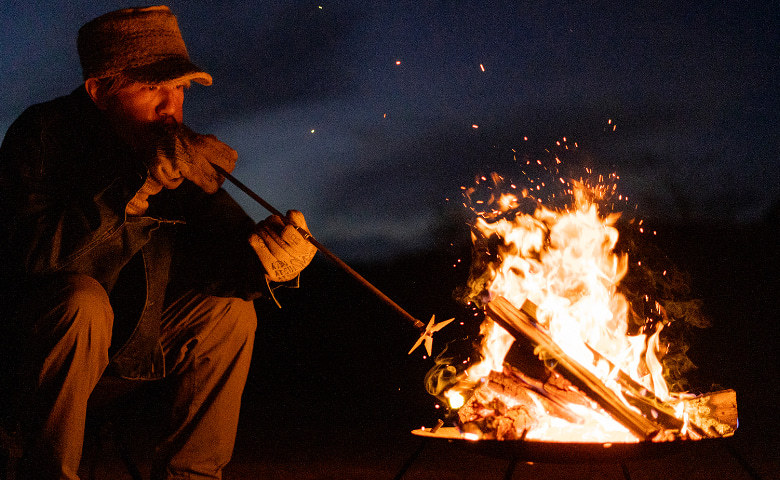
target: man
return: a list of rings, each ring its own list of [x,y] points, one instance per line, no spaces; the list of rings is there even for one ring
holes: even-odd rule
[[[210,86],[212,77],[190,62],[176,19],[166,6],[119,10],[94,19],[79,30],[78,49],[85,83],[71,94],[27,109],[10,127],[0,148],[0,254],[4,264],[0,278],[3,337],[6,355],[18,380],[13,391],[22,396],[18,419],[25,437],[23,472],[28,479],[77,479],[89,396],[101,378],[164,379],[173,385],[170,424],[155,451],[153,478],[218,479],[232,453],[241,398],[251,357],[256,321],[252,300],[270,294],[272,284],[295,280],[315,255],[315,250],[291,224],[306,228],[303,215],[293,210],[285,218],[271,217],[256,225],[220,186],[222,180],[210,163],[232,172],[238,153],[212,136],[197,134],[183,124],[183,97],[191,81]]]

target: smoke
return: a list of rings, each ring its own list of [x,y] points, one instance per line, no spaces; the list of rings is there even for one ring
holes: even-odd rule
[[[424,380],[426,391],[431,395],[443,399],[442,394],[455,385],[460,382],[469,366],[481,360],[477,349],[480,339],[473,340],[468,338],[462,338],[448,343],[442,352],[436,357],[434,366],[427,373]]]

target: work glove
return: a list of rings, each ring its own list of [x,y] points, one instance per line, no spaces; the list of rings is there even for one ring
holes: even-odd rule
[[[266,271],[266,277],[269,281],[278,282],[284,282],[294,279],[311,261],[316,253],[316,247],[304,238],[295,226],[299,227],[308,232],[304,216],[300,211],[291,210],[287,212],[285,219],[275,215],[269,217],[257,224],[255,230],[249,237],[249,242],[256,252]]]
[[[162,184],[150,175],[146,180],[142,187],[128,203],[125,210],[127,215],[134,216],[143,215],[149,207],[148,198],[159,193],[163,188]]]
[[[232,173],[238,156],[236,151],[212,135],[204,135],[196,133],[184,125],[178,125],[159,137],[152,160],[148,165],[151,176],[164,187],[170,189],[176,188],[186,179],[190,180],[207,193],[213,193],[217,191],[224,180],[210,164],[213,163]]]

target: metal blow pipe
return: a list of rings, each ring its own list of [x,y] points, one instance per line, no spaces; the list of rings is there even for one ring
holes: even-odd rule
[[[392,308],[398,313],[412,323],[416,328],[426,330],[425,324],[414,317],[386,295],[318,241],[306,230],[296,225],[292,225],[303,237],[313,245],[329,260],[347,273]],[[213,168],[220,174],[267,210],[272,214],[284,219],[285,217],[282,213],[240,181],[222,168],[216,164],[212,164]]]

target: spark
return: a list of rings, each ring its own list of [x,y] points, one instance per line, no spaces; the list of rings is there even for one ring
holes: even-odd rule
[[[482,72],[485,72],[485,68],[483,64],[480,64],[480,68]]]

